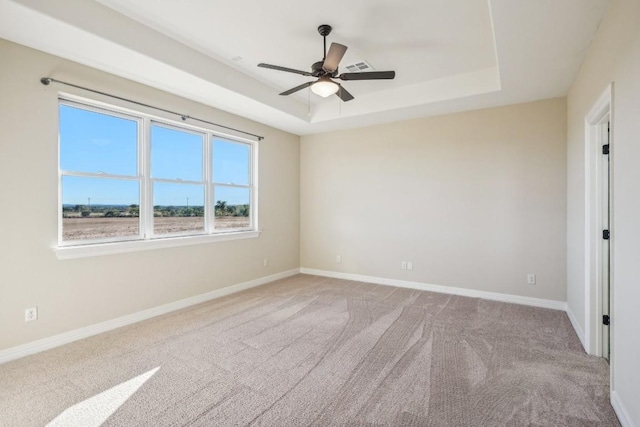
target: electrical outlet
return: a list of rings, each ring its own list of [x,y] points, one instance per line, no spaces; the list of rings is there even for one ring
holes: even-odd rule
[[[342,258],[341,255],[337,255],[336,257],[336,261],[337,263],[341,263],[342,262]]]
[[[37,307],[30,307],[32,308],[27,308],[25,311],[25,322],[27,322],[37,320],[38,316]]]
[[[407,268],[407,263],[406,261],[402,261],[401,263],[401,267],[400,268],[404,270],[408,269]]]
[[[536,275],[534,274],[528,274],[527,277],[527,283],[531,285],[535,285],[536,283]]]
[[[266,267],[268,266],[269,262],[268,263],[268,258],[264,258],[263,262],[263,266]]]
[[[408,263],[407,261],[407,270],[413,270],[413,263],[409,261]]]

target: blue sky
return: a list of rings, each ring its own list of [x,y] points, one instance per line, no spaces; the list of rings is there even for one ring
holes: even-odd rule
[[[64,171],[88,172],[130,176],[137,177],[137,121],[98,113],[60,104],[60,167]],[[204,136],[157,125],[152,125],[151,134],[151,178],[176,179],[187,181],[202,181]],[[91,197],[91,205],[104,204],[139,204],[139,185],[137,180],[75,177],[65,176],[62,184],[63,204],[87,204]],[[249,185],[249,146],[214,138],[212,154],[214,182]],[[190,206],[202,206],[204,202],[204,185],[196,184],[155,182],[154,187],[154,205],[187,205],[187,198]],[[249,190],[215,185],[215,200],[223,200],[230,204],[249,204]]]

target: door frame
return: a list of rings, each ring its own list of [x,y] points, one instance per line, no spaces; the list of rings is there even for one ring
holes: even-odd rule
[[[602,280],[602,263],[603,259],[602,242],[603,219],[601,211],[603,202],[602,193],[602,175],[605,171],[602,165],[602,127],[610,123],[609,143],[613,148],[613,82],[606,88],[585,118],[585,221],[585,348],[589,354],[602,357],[602,341],[603,337],[602,326],[603,303],[602,298],[603,287]],[[611,202],[609,209],[609,227],[610,233],[609,258],[609,284],[611,291],[609,303],[611,312],[613,312],[614,301],[613,286],[613,263],[614,255],[613,240],[614,236],[613,209],[613,158],[611,154],[609,160],[609,195]],[[614,342],[613,319],[609,324],[610,352],[613,355]]]

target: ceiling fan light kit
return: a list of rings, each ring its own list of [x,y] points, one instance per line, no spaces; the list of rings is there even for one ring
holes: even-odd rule
[[[305,76],[318,78],[315,82],[307,82],[279,94],[285,96],[289,95],[305,88],[310,87],[312,92],[322,97],[326,97],[335,94],[344,102],[355,99],[346,89],[331,79],[350,80],[370,80],[395,79],[395,71],[357,72],[351,72],[338,74],[338,67],[348,47],[338,43],[332,43],[327,53],[326,47],[326,38],[330,33],[333,28],[329,25],[323,24],[318,27],[319,34],[323,37],[324,51],[324,59],[315,63],[311,66],[311,72],[304,71],[280,66],[262,63],[258,64],[258,67],[265,68],[297,74]]]
[[[338,92],[339,88],[338,84],[334,82],[327,76],[323,76],[317,81],[311,85],[311,90],[316,94],[324,98],[328,97]]]

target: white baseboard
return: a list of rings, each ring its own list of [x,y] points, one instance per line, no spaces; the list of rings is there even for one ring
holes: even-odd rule
[[[149,309],[134,313],[96,324],[81,328],[0,351],[0,364],[69,343],[144,320],[181,309],[225,296],[300,273],[298,268],[282,272],[226,287]]]
[[[589,351],[586,345],[585,335],[576,318],[569,306],[567,304],[566,312],[571,323],[586,353],[589,354]]]
[[[617,416],[622,427],[635,427],[635,426],[620,397],[616,391],[612,390],[610,394],[610,398],[611,404]]]
[[[470,289],[430,284],[425,283],[383,278],[355,274],[304,268],[300,268],[300,273],[356,281],[421,290],[485,299],[531,306],[561,310],[566,311],[566,302],[506,294],[489,292]]]

